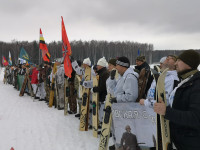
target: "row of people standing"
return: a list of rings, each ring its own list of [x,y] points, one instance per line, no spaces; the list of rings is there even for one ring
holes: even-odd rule
[[[92,93],[99,93],[99,99],[100,111],[99,119],[102,123],[103,109],[107,93],[111,94],[113,98],[110,99],[111,103],[115,103],[138,102],[142,105],[153,108],[156,113],[162,115],[170,121],[171,140],[177,149],[199,149],[200,147],[199,143],[200,139],[200,103],[199,99],[200,87],[200,74],[197,68],[200,62],[200,54],[193,50],[185,51],[177,57],[173,55],[169,55],[165,58],[161,59],[161,68],[155,67],[155,71],[151,69],[145,60],[145,57],[137,57],[136,62],[135,70],[130,66],[130,62],[128,58],[123,56],[116,59],[111,59],[107,62],[104,57],[100,58],[95,66],[92,67],[90,59],[88,58],[84,59],[82,65],[76,61],[71,56],[73,71],[72,78],[68,79],[70,87],[70,94],[69,101],[70,113],[77,114],[77,102],[79,107],[77,117],[80,113],[81,103],[81,96],[79,92],[81,89],[79,85],[80,84],[86,88],[89,88],[91,93],[90,102],[92,98]],[[49,91],[51,84],[51,80],[54,75],[52,73],[52,65],[49,63],[45,63],[44,66],[31,67],[30,76],[36,98],[39,97],[40,100],[46,100],[48,103],[49,97]],[[156,102],[156,84],[159,75],[165,68],[169,68],[165,80],[165,90],[167,102],[167,106],[161,102]],[[64,68],[63,64],[59,64],[57,68],[56,78],[57,86],[59,90],[59,98],[60,100],[59,109],[64,108],[64,78]],[[85,67],[91,67],[91,76],[99,75],[99,85],[93,88],[92,79],[89,81],[85,81]],[[146,85],[141,98],[137,100],[141,90],[140,87],[140,77],[142,69],[144,69],[148,72],[150,72],[146,81]],[[25,74],[26,65],[22,65],[17,68],[17,74],[21,75]],[[115,149],[112,145],[109,149]],[[36,92],[40,91],[40,95]],[[89,125],[92,125],[91,120]],[[79,82],[81,78],[82,82]]]

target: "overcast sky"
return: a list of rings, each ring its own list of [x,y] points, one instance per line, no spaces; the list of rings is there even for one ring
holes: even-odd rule
[[[61,41],[61,16],[63,16],[69,40],[93,40],[123,41],[125,40],[143,43],[151,43],[154,45],[154,49],[187,49],[191,48],[198,49],[200,48],[200,0],[55,0],[53,3],[52,0],[0,0],[0,41],[10,42],[14,39],[20,41],[28,41],[39,40],[39,28],[41,28],[46,42],[57,41]]]

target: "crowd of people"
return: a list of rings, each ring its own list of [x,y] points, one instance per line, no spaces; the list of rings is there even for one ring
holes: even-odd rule
[[[157,114],[162,115],[170,122],[170,130],[172,149],[185,150],[196,150],[200,149],[200,99],[200,73],[197,68],[198,68],[200,61],[200,57],[199,53],[193,50],[186,50],[178,56],[169,54],[169,55],[160,59],[160,65],[155,65],[154,68],[150,68],[144,56],[138,56],[136,59],[136,66],[132,67],[128,58],[124,56],[107,60],[103,57],[98,60],[97,64],[92,66],[90,58],[86,58],[82,61],[74,60],[73,56],[71,59],[73,69],[71,78],[68,78],[65,74],[63,60],[54,62],[54,63],[48,62],[38,65],[19,64],[18,66],[9,66],[5,68],[4,83],[12,84],[17,90],[21,90],[24,78],[27,73],[30,79],[35,99],[49,103],[50,91],[52,87],[52,78],[55,78],[56,84],[54,89],[57,90],[55,95],[54,102],[55,107],[60,110],[64,110],[65,103],[64,84],[66,79],[68,80],[69,88],[69,94],[68,98],[69,102],[68,114],[75,114],[75,117],[80,118],[81,112],[82,95],[81,91],[82,87],[90,89],[90,102],[92,102],[92,93],[99,93],[99,129],[101,128],[103,117],[103,111],[106,99],[108,93],[112,95],[110,101],[112,103],[124,103],[128,102],[139,103],[145,107],[151,107]],[[161,101],[156,101],[157,97],[156,93],[157,83],[159,76],[167,67],[168,69],[164,82],[167,105]],[[85,81],[85,67],[91,67],[91,80]],[[93,86],[92,76],[99,75],[98,86]],[[124,145],[124,149],[129,150],[136,150],[138,145],[134,143],[132,147]],[[92,121],[91,117],[92,113],[92,106],[90,106],[89,129],[92,129]],[[54,64],[57,66],[57,71],[55,74],[52,72]],[[27,86],[24,92],[30,95],[30,90]],[[109,147],[110,150],[115,149],[115,145]],[[124,137],[123,138],[121,144],[126,143]],[[126,129],[127,131],[130,127],[128,125]],[[132,138],[137,141],[137,137]],[[125,134],[133,134],[128,132]],[[143,78],[143,73],[145,74]]]

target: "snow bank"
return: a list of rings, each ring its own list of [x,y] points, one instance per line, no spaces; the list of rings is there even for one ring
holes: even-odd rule
[[[16,150],[97,150],[99,143],[99,139],[92,137],[92,130],[85,132],[79,132],[79,120],[72,115],[64,116],[64,111],[53,108],[49,108],[45,102],[35,101],[31,97],[26,95],[22,97],[19,97],[19,91],[15,90],[12,85],[8,85],[3,84],[3,70],[5,69],[0,69],[0,132],[0,150],[10,150],[12,146]]]

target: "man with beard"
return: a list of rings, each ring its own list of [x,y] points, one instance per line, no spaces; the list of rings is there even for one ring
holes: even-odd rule
[[[188,50],[180,54],[176,63],[176,68],[179,78],[180,76],[181,81],[178,85],[172,92],[169,98],[170,105],[166,107],[165,103],[161,101],[161,102],[154,104],[154,111],[159,114],[164,115],[165,119],[170,120],[170,132],[171,140],[174,144],[178,150],[195,150],[200,149],[200,99],[199,101],[200,93],[200,73],[197,69],[200,62],[200,58],[199,53],[193,50]]]

